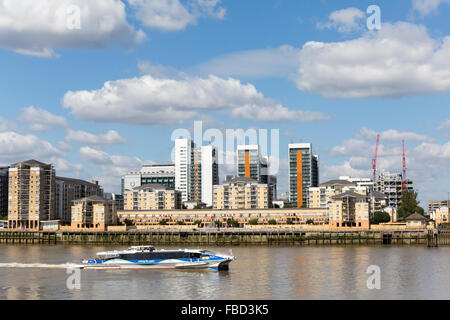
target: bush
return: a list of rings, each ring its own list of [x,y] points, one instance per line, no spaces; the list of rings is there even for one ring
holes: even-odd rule
[[[285,203],[284,208],[293,208],[293,205],[290,203]]]
[[[276,225],[277,223],[277,221],[273,219],[272,219],[268,221],[268,224],[271,225]]]
[[[258,219],[255,218],[255,219],[248,220],[250,221],[248,223],[251,225],[258,225]]]
[[[217,228],[221,228],[223,226],[222,222],[218,221],[215,221],[214,223]]]
[[[159,223],[159,225],[167,225],[167,220],[161,220]]]
[[[314,222],[314,221],[310,219],[306,221],[306,224],[311,225],[312,224],[313,226]]]
[[[291,225],[295,223],[291,220],[293,219],[287,219],[286,223],[289,225]]]
[[[240,226],[238,221],[232,219],[228,219],[227,221],[227,225],[232,227],[234,228],[238,228]]]
[[[202,221],[200,220],[196,220],[194,223],[195,225],[200,226],[202,223]]]
[[[177,221],[177,225],[185,225],[185,222],[183,221]]]
[[[133,225],[133,221],[128,219],[125,219],[124,222],[125,225],[128,226],[132,226]]]
[[[391,221],[390,215],[386,212],[382,212],[378,211],[380,212],[375,212],[373,217],[372,222],[373,224],[386,223]]]

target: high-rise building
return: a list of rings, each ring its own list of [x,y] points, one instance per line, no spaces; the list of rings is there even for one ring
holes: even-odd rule
[[[55,171],[52,164],[47,164],[34,160],[30,160],[11,165],[9,169],[9,189],[8,220],[9,228],[39,229],[40,225],[40,221],[46,221],[55,219]]]
[[[403,178],[402,174],[394,174],[384,171],[379,174],[375,187],[375,190],[385,194],[387,197],[387,206],[394,208],[400,207],[403,193]],[[411,180],[407,180],[405,185],[406,191],[414,191],[413,183]]]
[[[288,148],[289,160],[289,187],[290,201],[294,206],[301,207],[307,206],[308,202],[309,192],[309,187],[317,187],[319,183],[319,160],[318,156],[313,154],[311,143],[298,143],[294,144],[289,144]]]
[[[264,183],[268,183],[268,158],[261,156],[260,149],[258,145],[237,145],[237,177],[251,178],[260,182]]]
[[[84,180],[62,177],[56,177],[55,184],[56,190],[56,194],[55,209],[56,213],[55,218],[59,220],[70,222],[71,220],[71,208],[74,200],[76,200],[92,196],[103,196],[103,191],[98,182],[98,181],[89,182]]]
[[[174,154],[175,162],[175,189],[182,192],[182,201],[197,201],[202,202],[210,206],[212,205],[212,199],[213,185],[219,183],[218,156],[217,149],[211,146],[201,146],[197,147],[193,141],[189,139],[175,139],[175,146]]]
[[[131,189],[147,184],[160,184],[170,188],[175,188],[175,164],[153,164],[151,165],[143,165],[139,172],[131,172],[127,174],[122,177],[122,196],[126,189]]]
[[[227,181],[223,184],[214,186],[214,193],[213,208],[218,210],[229,209],[258,209],[271,208],[273,199],[272,192],[272,188],[267,184],[259,182],[251,178],[238,177]]]
[[[0,217],[4,217],[8,216],[8,187],[9,167],[1,167],[0,170]]]

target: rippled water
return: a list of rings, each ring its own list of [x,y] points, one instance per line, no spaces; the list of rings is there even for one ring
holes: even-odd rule
[[[66,272],[66,268],[86,257],[92,257],[99,251],[125,248],[121,246],[90,246],[68,245],[48,246],[2,245],[0,249],[0,299],[206,299],[389,299],[450,299],[450,246],[430,249],[425,247],[362,247],[354,246],[340,247],[332,246],[312,247],[250,246],[233,248],[233,254],[238,257],[227,272],[172,270],[81,270],[81,290],[67,290],[66,281],[69,276]],[[378,265],[381,269],[381,290],[367,290],[366,280],[370,276],[366,272],[368,265]],[[211,247],[210,249],[222,252],[229,248]]]

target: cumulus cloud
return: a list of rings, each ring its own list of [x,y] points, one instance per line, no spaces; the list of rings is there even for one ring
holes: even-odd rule
[[[349,32],[359,30],[365,25],[361,23],[365,17],[365,13],[357,8],[350,8],[339,10],[332,12],[329,16],[329,21],[325,23],[318,23],[317,26],[320,29],[335,29],[340,32]]]
[[[0,132],[10,131],[14,129],[15,125],[13,123],[6,119],[2,117],[0,117]]]
[[[103,48],[114,43],[127,46],[142,42],[145,38],[144,32],[136,29],[127,22],[125,4],[120,0],[21,0],[20,2],[8,0],[0,0],[0,48],[9,49],[21,54],[47,58],[54,58],[58,56],[54,51],[55,48]],[[72,23],[78,19],[74,8],[79,8],[80,18],[80,28],[74,28]]]
[[[309,42],[304,45],[300,54],[301,66],[298,71],[296,82],[298,88],[303,91],[313,92],[329,98],[397,97],[401,96],[445,92],[450,90],[450,37],[446,37],[442,40],[437,40],[430,38],[425,27],[405,22],[399,22],[394,24],[385,23],[380,31],[368,31],[361,37],[350,41],[328,43],[320,42]]]
[[[97,135],[83,131],[79,130],[80,131],[69,130],[65,138],[66,142],[75,142],[80,144],[101,146],[102,145],[123,144],[127,143],[127,140],[121,136],[117,131],[113,130],[109,130],[108,132]]]
[[[424,15],[428,15],[428,14],[437,12],[438,7],[442,4],[450,4],[450,0],[413,0],[413,9],[419,12],[420,14]]]
[[[0,153],[0,163],[3,165],[8,165],[15,162],[26,160],[33,158],[39,160],[46,161],[53,157],[63,157],[66,155],[53,146],[50,142],[42,140],[35,136],[30,134],[26,135],[22,135],[12,131],[0,133],[0,145],[2,146],[2,150]]]
[[[445,121],[438,126],[438,128],[439,130],[446,129],[450,128],[450,119],[449,119]]]
[[[58,116],[47,111],[43,109],[37,108],[30,106],[31,107],[24,108],[18,118],[19,121],[27,125],[31,131],[45,131],[50,128],[59,127],[68,127],[69,124],[66,118],[62,116]]]
[[[111,155],[104,151],[89,147],[83,147],[79,149],[81,155],[84,160],[95,165],[97,174],[93,179],[99,180],[101,185],[105,187],[105,190],[113,190],[117,192],[120,190],[121,178],[123,175],[131,171],[136,170],[143,164],[143,161],[136,157],[131,157],[119,155]]]
[[[326,116],[318,113],[295,111],[290,111],[275,101],[266,97],[251,84],[243,84],[238,80],[232,78],[224,79],[212,75],[206,78],[188,77],[179,80],[163,78],[156,78],[150,75],[146,75],[138,78],[126,79],[106,82],[101,89],[90,91],[67,92],[63,99],[63,106],[70,109],[76,117],[86,120],[106,122],[116,122],[136,124],[171,124],[194,118],[201,118],[203,113],[211,111],[229,113],[234,117],[252,120],[275,121],[280,121],[289,117],[293,121],[308,121],[315,120],[319,117],[322,121]],[[267,116],[270,111],[280,111],[280,115],[274,114]]]
[[[408,141],[427,142],[434,142],[434,139],[423,135],[412,132],[400,132],[394,129],[390,129],[380,133],[380,139],[383,141],[400,141],[404,139]],[[366,127],[364,127],[359,131],[360,135],[370,140],[375,140],[377,136],[377,132]]]
[[[219,6],[222,0],[190,0],[183,3],[179,0],[127,0],[136,12],[136,18],[141,21],[144,26],[159,29],[165,31],[175,31],[184,30],[188,25],[196,23],[199,18],[204,17],[210,17],[218,19],[223,19],[227,10]]]

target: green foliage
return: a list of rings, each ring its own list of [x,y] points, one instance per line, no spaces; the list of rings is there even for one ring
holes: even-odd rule
[[[389,214],[386,212],[379,211],[374,213],[373,219],[371,223],[375,224],[384,223],[390,222],[391,219]]]
[[[0,220],[8,220],[8,216],[0,216]]]
[[[160,221],[159,224],[160,225],[167,225],[167,220],[164,219]]]
[[[185,222],[183,221],[177,221],[177,223],[175,224],[180,225],[185,225]]]
[[[420,203],[417,199],[418,194],[414,191],[407,191],[402,195],[401,204],[401,205],[398,210],[398,216],[401,218],[406,218],[411,215],[415,213],[424,214],[424,209],[418,205]]]
[[[223,225],[223,223],[219,221],[215,221],[214,223],[217,228],[221,228]]]
[[[293,205],[290,203],[285,203],[284,208],[293,208]]]
[[[195,225],[200,226],[202,223],[202,221],[200,220],[196,220],[194,223]]]
[[[248,224],[249,223],[251,225],[258,225],[258,219],[256,218],[254,219],[249,220]]]
[[[309,224],[314,224],[314,221],[310,219],[306,221],[306,224],[311,225]]]
[[[124,222],[125,225],[128,226],[132,226],[133,225],[133,221],[129,219],[125,219]]]
[[[238,228],[240,226],[238,221],[232,219],[228,219],[227,221],[227,225],[232,227],[234,228]]]
[[[276,225],[277,223],[278,222],[274,219],[272,219],[268,221],[268,224],[271,225]]]
[[[292,220],[293,219],[287,219],[286,223],[289,225],[290,225],[294,224]]]

